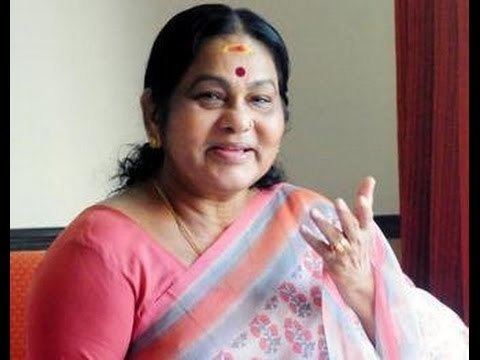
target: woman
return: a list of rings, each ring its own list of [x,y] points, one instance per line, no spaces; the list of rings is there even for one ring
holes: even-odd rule
[[[84,210],[53,243],[36,275],[29,306],[28,355],[30,359],[82,358],[97,359],[235,359],[269,358],[410,359],[433,356],[467,358],[468,329],[454,313],[424,291],[418,289],[404,276],[385,238],[372,219],[374,180],[369,176],[360,183],[352,212],[341,198],[333,202],[318,194],[287,183],[275,161],[288,118],[288,90],[289,64],[287,50],[278,32],[262,18],[247,10],[234,10],[224,5],[199,5],[178,14],[163,27],[153,46],[147,67],[141,103],[148,142],[120,164],[121,185],[117,194]]]

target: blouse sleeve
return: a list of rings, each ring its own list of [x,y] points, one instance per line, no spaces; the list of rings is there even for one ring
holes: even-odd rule
[[[27,307],[27,359],[121,359],[125,357],[130,341],[135,311],[135,296],[129,281],[120,271],[116,271],[106,258],[95,249],[75,241],[67,241],[48,252],[34,277]]]

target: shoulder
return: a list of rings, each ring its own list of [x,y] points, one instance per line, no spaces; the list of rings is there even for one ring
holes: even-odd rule
[[[298,208],[305,212],[308,211],[314,207],[318,209],[328,218],[334,218],[336,213],[334,205],[332,201],[320,191],[318,191],[286,182],[284,182],[273,186],[275,187],[271,190],[276,192],[276,197],[282,201],[286,202],[290,208]]]
[[[60,243],[70,241],[78,243],[99,250],[105,247],[107,251],[110,246],[125,246],[128,241],[128,239],[138,235],[139,229],[133,221],[120,211],[112,207],[100,204],[96,204],[85,209],[65,228],[55,241]]]
[[[61,233],[50,247],[35,273],[32,281],[28,305],[29,346],[32,352],[49,354],[46,358],[54,358],[53,352],[59,353],[68,352],[75,358],[85,351],[97,358],[112,358],[112,351],[116,358],[123,358],[130,340],[131,332],[143,304],[150,302],[153,297],[148,289],[153,288],[154,283],[141,284],[138,267],[128,259],[133,257],[127,253],[123,245],[118,246],[118,250],[113,246],[105,244],[122,243],[118,240],[129,236],[120,233],[122,228],[129,232],[125,219],[104,207],[93,206],[82,211],[65,230]]]
[[[300,186],[288,182],[284,182],[276,185],[277,191],[287,196],[287,195],[291,197],[297,201],[304,201],[311,202],[319,204],[323,204],[327,206],[333,206],[333,202],[327,196],[323,194],[323,192]]]
[[[172,279],[182,270],[173,258],[169,257],[165,252],[160,250],[149,234],[138,224],[126,215],[115,209],[104,205],[97,204],[87,208],[78,215],[72,222],[57,238],[47,251],[44,262],[52,268],[60,262],[65,264],[70,263],[78,264],[91,270],[104,269],[121,281],[126,281],[135,293],[135,298],[147,300],[151,298],[156,292],[164,290]]]
[[[116,252],[126,250],[139,245],[149,236],[139,221],[133,216],[131,210],[135,204],[135,197],[131,190],[124,191],[86,208],[76,216],[76,218],[67,226],[62,234],[57,238],[58,242],[71,241],[93,248],[101,252]]]
[[[62,231],[49,248],[48,253],[53,256],[53,253],[62,257],[73,253],[68,249],[87,249],[110,268],[123,273],[130,273],[135,268],[143,268],[150,263],[166,264],[164,257],[155,247],[156,245],[143,227],[131,218],[117,209],[101,204],[96,204],[85,209]]]

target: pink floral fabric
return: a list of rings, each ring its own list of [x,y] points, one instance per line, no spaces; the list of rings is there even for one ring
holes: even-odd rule
[[[282,282],[273,290],[271,295],[265,302],[263,307],[250,319],[248,326],[239,330],[237,335],[231,343],[216,354],[213,358],[215,360],[252,359],[278,359],[280,353],[282,358],[295,359],[316,359],[321,360],[328,359],[328,352],[322,319],[322,306],[321,289],[318,282],[319,275],[322,270],[322,260],[314,251],[310,250],[304,254],[300,265],[290,275],[290,279]],[[251,354],[258,354],[252,358]]]

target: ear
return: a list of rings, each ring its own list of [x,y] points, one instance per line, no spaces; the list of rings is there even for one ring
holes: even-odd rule
[[[140,103],[142,110],[144,126],[147,134],[150,145],[153,148],[159,148],[161,145],[161,139],[159,129],[160,131],[155,115],[156,111],[156,107],[152,97],[152,93],[150,88],[146,88],[143,92],[140,98]]]

